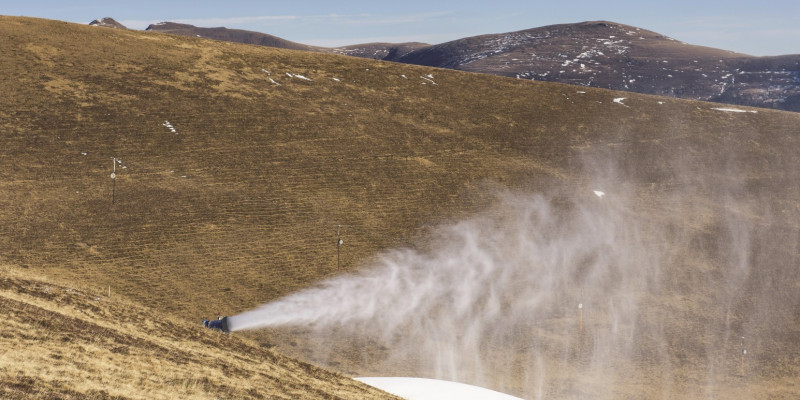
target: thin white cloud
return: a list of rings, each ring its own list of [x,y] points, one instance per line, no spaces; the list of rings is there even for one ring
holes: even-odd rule
[[[230,28],[238,28],[249,29],[259,26],[268,26],[275,23],[291,21],[299,24],[308,23],[320,25],[376,26],[401,25],[420,23],[451,15],[454,13],[447,11],[441,12],[431,12],[408,14],[379,15],[366,13],[354,14],[291,15],[275,15],[199,18],[183,18],[167,19],[167,21],[193,25],[201,27],[213,27],[222,26]],[[132,29],[143,29],[152,24],[164,21],[165,20],[121,20],[120,23]]]
[[[453,13],[448,11],[432,12],[410,14],[377,15],[371,14],[366,14],[343,15],[333,14],[318,17],[332,23],[352,25],[397,25],[418,23],[453,15]]]
[[[751,19],[747,19],[731,16],[694,16],[692,17],[684,18],[674,21],[674,25],[676,29],[684,28],[710,30],[749,29],[758,25]]]
[[[253,24],[268,23],[279,21],[288,21],[297,20],[303,18],[302,16],[288,15],[284,15],[280,16],[249,16],[220,18],[204,18],[184,19],[182,18],[171,21],[181,23],[204,27],[219,26],[232,26]]]
[[[292,15],[280,15],[276,16],[269,15],[265,16],[249,16],[218,18],[183,18],[155,20],[120,20],[119,22],[129,28],[134,29],[144,29],[151,24],[166,21],[193,25],[201,27],[216,27],[220,26],[231,27],[235,27],[241,25],[254,25],[272,22],[297,20],[304,17]]]
[[[437,44],[457,39],[475,35],[473,34],[451,33],[445,33],[443,34],[429,34],[382,36],[368,36],[338,39],[332,38],[311,38],[301,41],[306,44],[323,47],[338,47],[361,44],[372,43],[401,43],[418,42],[430,44]]]

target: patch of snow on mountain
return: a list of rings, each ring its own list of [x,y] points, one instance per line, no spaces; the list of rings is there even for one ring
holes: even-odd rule
[[[710,108],[713,110],[728,112],[743,113],[748,112],[752,113],[756,113],[759,111],[751,110],[749,110],[751,111],[734,108]]]
[[[436,82],[431,79],[432,77],[433,76],[429,74],[428,76],[420,76],[420,78],[425,80],[428,81],[434,85],[437,85]]]
[[[167,128],[173,133],[177,134],[177,132],[173,125],[168,121],[165,121],[162,125]]]

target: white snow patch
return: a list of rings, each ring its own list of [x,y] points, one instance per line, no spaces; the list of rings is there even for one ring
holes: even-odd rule
[[[430,82],[431,83],[435,85],[436,85],[436,82],[433,81],[432,75],[428,74],[430,75],[424,76],[420,76],[420,78]],[[425,82],[422,83],[425,84]]]
[[[603,198],[606,194],[605,192],[597,190],[594,190],[593,193],[599,198]]]
[[[331,79],[337,82],[340,82],[340,79],[338,78],[334,78],[336,77],[333,78]]]
[[[355,379],[364,383],[408,400],[523,400],[510,395],[476,386],[460,383],[435,379],[400,377],[361,377]]]
[[[730,112],[743,113],[748,112],[752,113],[756,113],[759,111],[751,110],[749,110],[751,111],[734,108],[711,108],[712,110],[716,110],[726,112]]]
[[[626,97],[619,97],[621,98],[617,98],[613,99],[613,103],[614,102],[621,105],[628,107],[628,106],[623,103],[624,100],[626,100]]]
[[[271,73],[267,70],[263,68],[262,67],[262,71],[268,75],[271,75]]]
[[[406,75],[402,74],[401,77],[405,79],[408,79]]]
[[[168,121],[165,121],[162,125],[169,129],[171,132],[177,134],[177,132],[173,125]]]
[[[271,83],[272,83],[278,86],[281,86],[281,84],[277,82],[272,78],[270,77],[269,79]]]

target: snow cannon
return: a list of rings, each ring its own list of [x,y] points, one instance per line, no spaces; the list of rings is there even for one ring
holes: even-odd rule
[[[204,322],[204,326],[211,329],[215,329],[221,331],[225,333],[230,333],[228,322],[228,316],[222,317],[215,320],[211,320]]]

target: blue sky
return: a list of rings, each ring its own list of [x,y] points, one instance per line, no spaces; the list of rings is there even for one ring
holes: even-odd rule
[[[371,1],[326,1],[314,0],[292,1],[161,1],[145,0],[118,2],[111,0],[30,0],[26,1],[3,1],[0,14],[38,17],[86,24],[92,20],[110,16],[132,29],[144,29],[148,24],[163,21],[181,22],[206,27],[222,26],[268,33],[289,40],[312,45],[333,46],[379,41],[388,42],[420,41],[433,44],[479,34],[508,32],[553,24],[603,20],[627,24],[657,32],[688,43],[713,47],[755,55],[800,54],[800,0],[729,1],[641,0],[605,0],[491,1],[449,0],[427,1],[408,0],[395,2]]]

